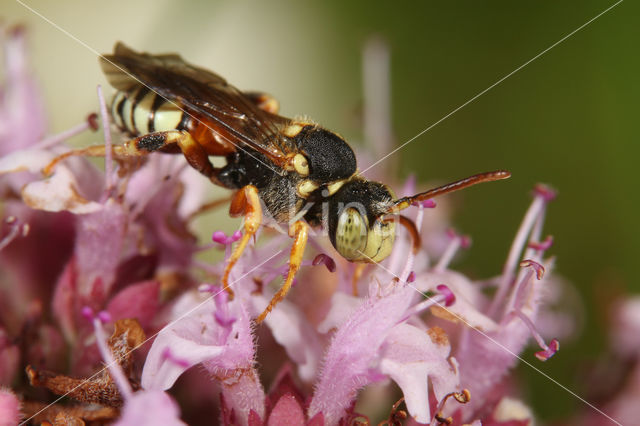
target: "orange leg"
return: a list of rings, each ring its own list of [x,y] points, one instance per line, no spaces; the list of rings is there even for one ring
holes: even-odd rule
[[[301,264],[308,236],[309,226],[304,222],[299,220],[292,224],[289,231],[289,235],[295,239],[290,254],[289,268],[286,280],[277,293],[272,298],[268,306],[256,319],[256,323],[262,322],[270,311],[286,296],[292,285],[295,275],[299,269]]]
[[[279,102],[273,97],[265,93],[259,92],[244,92],[243,94],[249,98],[257,107],[269,113],[274,114],[278,114],[279,110]]]
[[[43,168],[42,173],[46,176],[51,175],[57,164],[67,158],[74,156],[105,157],[105,145],[95,145],[97,146],[92,146],[82,149],[77,149],[66,152],[54,158],[48,165]],[[112,147],[113,156],[120,157],[125,156],[122,152],[124,147],[119,145],[117,145]]]
[[[252,185],[247,185],[236,193],[231,202],[229,213],[233,218],[244,214],[244,228],[245,232],[232,254],[226,266],[222,280],[223,288],[228,294],[231,300],[234,294],[229,285],[229,277],[231,270],[242,254],[252,236],[257,232],[262,220],[262,211],[257,188]]]
[[[220,184],[217,179],[218,169],[213,167],[204,148],[193,138],[189,132],[176,130],[152,133],[138,137],[126,142],[122,145],[116,145],[111,148],[115,158],[138,157],[147,155],[151,152],[158,151],[169,153],[182,153],[190,165],[199,172],[211,179],[213,183]],[[106,151],[104,145],[97,145],[82,149],[73,150],[60,155],[51,161],[43,170],[44,175],[50,175],[57,164],[61,161],[72,156],[105,156]]]
[[[225,198],[216,199],[200,206],[197,210],[190,214],[187,220],[192,220],[201,214],[203,214],[215,209],[223,205],[227,204],[231,201],[231,197],[223,197]]]
[[[353,296],[358,296],[358,292],[357,285],[367,265],[366,263],[357,263],[355,266],[353,275],[352,280],[352,290]]]

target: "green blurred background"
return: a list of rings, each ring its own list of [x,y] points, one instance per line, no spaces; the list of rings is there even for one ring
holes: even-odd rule
[[[192,62],[215,70],[240,88],[265,90],[280,99],[284,115],[306,114],[351,140],[363,140],[357,112],[362,103],[361,54],[364,43],[373,33],[387,39],[391,52],[393,130],[398,144],[408,140],[613,5],[614,1],[462,2],[273,2],[81,1],[27,1],[23,2],[69,33],[71,38],[14,0],[1,1],[5,23],[25,22],[29,30],[33,69],[45,93],[53,133],[67,129],[96,108],[95,84],[107,85],[97,65],[96,52],[109,52],[117,39],[137,49],[155,52],[178,52]],[[403,178],[414,172],[420,180],[448,181],[481,171],[505,167],[513,173],[512,180],[453,196],[456,206],[453,221],[458,229],[473,236],[474,246],[454,266],[477,278],[498,275],[516,229],[530,200],[529,193],[534,183],[545,182],[559,190],[559,196],[549,209],[546,231],[556,238],[551,253],[557,256],[557,271],[577,287],[587,311],[582,334],[574,341],[565,341],[558,355],[544,365],[528,354],[526,360],[581,396],[589,393],[580,379],[581,373],[606,347],[606,303],[611,294],[640,291],[637,275],[640,193],[636,188],[638,152],[637,134],[640,64],[638,57],[640,34],[638,3],[628,0],[621,3],[394,154]],[[528,396],[541,420],[556,420],[586,406],[556,384],[526,366],[517,371],[529,384]],[[75,142],[81,144],[96,143],[100,136],[86,135]]]

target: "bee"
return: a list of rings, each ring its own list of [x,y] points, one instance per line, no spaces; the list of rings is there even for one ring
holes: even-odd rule
[[[267,307],[255,320],[259,323],[285,297],[301,264],[310,228],[325,228],[332,244],[341,256],[352,262],[380,262],[390,254],[394,243],[396,220],[407,228],[418,242],[418,234],[413,223],[398,213],[415,203],[479,183],[508,178],[510,173],[502,170],[475,175],[413,196],[398,199],[387,185],[367,180],[358,174],[355,152],[340,135],[309,121],[286,118],[278,114],[278,103],[274,98],[262,93],[240,91],[213,72],[191,65],[175,54],[155,55],[137,52],[117,42],[113,54],[101,57],[101,66],[109,82],[117,91],[111,103],[111,115],[117,127],[132,137],[130,141],[112,148],[115,157],[134,157],[156,152],[183,154],[189,164],[214,184],[234,191],[229,210],[231,217],[244,216],[244,233],[231,254],[222,277],[223,288],[233,298],[233,291],[229,285],[230,272],[263,221],[263,209],[279,223],[288,224],[289,234],[293,239],[287,276]],[[104,145],[64,153],[47,166],[48,171],[60,160],[70,155],[105,155]],[[225,157],[226,166],[215,167],[209,157]]]

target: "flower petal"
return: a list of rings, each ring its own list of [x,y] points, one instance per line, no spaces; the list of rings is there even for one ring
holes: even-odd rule
[[[417,294],[414,289],[406,286],[394,288],[388,296],[377,298],[368,298],[337,331],[327,352],[319,381],[316,387],[309,409],[309,418],[322,412],[327,425],[336,424],[344,416],[359,388],[378,378],[370,369],[376,362],[380,354],[379,349],[396,323],[401,320],[408,306]]]
[[[146,425],[150,426],[163,425],[171,426],[176,425],[186,425],[180,419],[180,412],[177,404],[167,393],[157,390],[147,390],[134,393],[126,402],[122,411],[122,417],[114,424],[117,426],[142,426]]]
[[[428,383],[431,378],[436,399],[441,400],[446,394],[459,390],[459,380],[456,371],[448,361],[450,349],[448,340],[444,339],[432,338],[422,330],[407,324],[398,324],[390,333],[381,350],[380,372],[387,375],[397,383],[403,393],[409,414],[417,421],[424,424],[431,420],[431,414],[429,408],[429,400]]]
[[[271,412],[267,424],[269,426],[305,426],[305,418],[303,410],[296,398],[290,394],[284,394],[278,401]]]
[[[20,402],[16,395],[11,391],[0,388],[0,425],[5,426],[16,425],[20,423],[21,417]]]
[[[113,297],[107,306],[107,310],[111,315],[114,320],[129,318],[136,318],[140,323],[142,327],[146,329],[150,324],[159,307],[159,294],[160,284],[156,281],[145,281],[128,286]]]
[[[35,209],[54,212],[63,211],[69,211],[76,214],[84,214],[97,212],[102,208],[101,204],[87,199],[80,194],[78,182],[70,170],[64,167],[59,166],[51,177],[47,180],[31,182],[22,189],[22,198],[26,204]]]
[[[170,388],[181,374],[189,368],[199,363],[218,356],[223,353],[224,349],[222,346],[209,346],[200,344],[190,339],[184,338],[176,334],[170,329],[163,329],[156,338],[153,344],[152,349],[147,356],[141,382],[144,389],[156,389],[165,390]],[[164,355],[163,352],[157,350],[153,351],[154,347],[169,347],[173,357],[184,361],[184,364],[178,363]]]

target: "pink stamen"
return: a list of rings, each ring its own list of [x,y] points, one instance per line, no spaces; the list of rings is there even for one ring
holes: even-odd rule
[[[93,309],[88,306],[84,306],[81,310],[81,313],[82,317],[89,321],[93,321],[94,315]]]
[[[439,420],[442,418],[442,414],[444,406],[449,399],[453,397],[458,403],[463,404],[468,403],[471,399],[471,395],[469,389],[464,389],[460,392],[452,392],[446,395],[441,399],[436,408],[434,417],[429,426],[436,426],[444,424]]]
[[[504,312],[509,312],[521,309],[527,300],[527,293],[531,285],[532,279],[535,273],[536,278],[539,282],[543,278],[545,269],[542,265],[535,261],[530,259],[526,259],[521,262],[520,265],[523,269],[519,275],[519,280]],[[507,314],[502,320],[503,323],[509,320],[509,316]]]
[[[86,120],[89,127],[92,131],[97,131],[99,128],[98,114],[96,113],[92,113],[90,114],[89,114]]]
[[[447,234],[451,239],[451,240],[435,267],[432,269],[436,272],[442,272],[446,270],[459,248],[468,248],[471,243],[471,239],[467,236],[462,236],[456,233],[453,229],[447,230]]]
[[[414,250],[410,250],[403,270],[400,276],[402,280],[406,283],[408,282],[408,278],[413,269],[415,259],[415,255],[413,251]],[[420,232],[424,215],[424,209],[422,205],[418,205],[418,211],[415,222],[418,233]]]
[[[551,201],[555,199],[557,195],[557,192],[548,186],[543,184],[537,184],[534,188],[534,192],[535,196],[538,196],[542,198],[547,202]]]
[[[551,358],[559,349],[559,341],[555,338],[550,341],[550,342],[548,347],[542,351],[536,352],[535,355],[538,359],[544,362]]]
[[[82,133],[87,130],[97,131],[98,127],[97,113],[92,113],[87,117],[86,121],[75,126],[67,130],[46,138],[39,142],[35,147],[39,149],[46,149],[56,145],[69,139],[72,137]]]
[[[223,245],[226,244],[227,237],[223,231],[217,230],[219,231],[215,231],[212,236],[212,240],[215,242]]]
[[[187,368],[191,365],[188,361],[181,358],[175,356],[171,351],[170,347],[165,347],[161,354],[162,358],[179,366],[185,368]]]
[[[455,296],[451,290],[445,285],[438,285],[437,288],[440,293],[433,296],[429,297],[407,310],[406,314],[400,322],[405,321],[413,315],[418,315],[418,314],[435,305],[448,307],[455,302]]]
[[[97,318],[104,324],[105,323],[111,322],[112,320],[111,314],[107,311],[101,311],[97,314]]]
[[[529,317],[520,311],[518,310],[516,311],[512,311],[512,315],[518,317],[529,328],[530,332],[538,344],[543,350],[536,353],[535,355],[540,361],[545,361],[552,357],[559,349],[559,341],[556,339],[552,339],[549,345],[547,345],[542,337]]]
[[[454,293],[451,291],[449,287],[443,284],[439,284],[436,288],[440,293],[442,295],[445,297],[445,306],[448,307],[455,303],[456,298]]]
[[[503,305],[515,277],[515,271],[518,264],[518,260],[526,243],[526,241],[534,226],[540,229],[541,223],[537,221],[543,213],[547,202],[551,199],[551,192],[545,187],[541,185],[537,185],[534,189],[534,199],[525,215],[510,249],[507,260],[504,265],[498,289],[490,307],[487,312],[488,316],[494,317],[499,307]]]
[[[418,201],[420,202],[415,202],[411,205],[416,206],[420,206],[424,208],[435,208],[436,206],[436,202],[432,199],[427,199],[429,200]]]
[[[534,261],[529,259],[524,260],[520,262],[520,267],[530,267],[535,271],[537,280],[541,280],[543,278],[545,270],[543,266],[537,262]]]
[[[408,276],[406,282],[409,283],[413,283],[415,281],[416,277],[416,275],[414,271],[411,271]]]
[[[97,92],[100,109],[99,108],[101,118],[104,136],[105,154],[105,191],[104,198],[108,198],[110,194],[114,180],[113,171],[113,164],[112,141],[109,124],[109,116],[108,116],[106,103],[102,92],[102,88],[99,84],[97,87]]]
[[[313,259],[312,264],[314,266],[321,265],[319,264],[324,264],[328,271],[332,273],[335,272],[336,268],[336,264],[334,260],[329,256],[323,253],[319,254]]]
[[[550,234],[549,236],[547,236],[545,240],[541,242],[533,242],[533,241],[528,243],[528,247],[535,250],[540,251],[545,251],[549,249],[552,246],[553,242],[553,238]]]
[[[223,231],[219,230],[212,233],[212,240],[217,243],[223,245],[229,245],[239,240],[242,236],[242,232],[238,230],[234,232],[231,236],[227,236]]]

